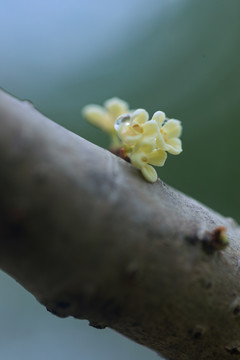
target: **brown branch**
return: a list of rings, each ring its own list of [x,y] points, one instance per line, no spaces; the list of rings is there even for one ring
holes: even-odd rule
[[[240,354],[240,294],[239,265],[240,253],[239,242],[240,230],[232,219],[226,219],[192,199],[169,187],[159,180],[154,184],[148,184],[132,166],[108,152],[90,143],[49,120],[27,103],[19,101],[0,91],[0,160],[1,168],[0,185],[1,191],[0,214],[0,267],[18,281],[54,314],[63,317],[71,315],[81,319],[89,319],[92,325],[100,328],[108,326],[153,349],[170,359],[232,359],[232,354]],[[230,244],[224,249],[224,229],[225,227]]]

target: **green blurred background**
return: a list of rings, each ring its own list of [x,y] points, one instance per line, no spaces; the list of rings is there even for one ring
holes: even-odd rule
[[[239,119],[240,103],[240,0],[124,0],[118,1],[76,0],[60,1],[0,0],[0,71],[1,87],[19,98],[31,100],[42,113],[87,139],[104,147],[108,146],[108,137],[85,122],[81,116],[81,108],[88,103],[102,104],[108,98],[117,96],[129,102],[131,108],[143,107],[151,114],[159,109],[165,111],[168,117],[180,119],[183,124],[183,153],[176,157],[170,155],[164,168],[159,169],[159,174],[163,181],[188,194],[225,215],[240,220],[240,208],[237,202],[237,192],[240,176],[238,165],[240,123]],[[157,355],[109,330],[98,331],[87,326],[87,322],[70,319],[60,320],[47,313],[34,299],[12,280],[0,272],[0,341],[1,355],[4,360],[20,359],[103,359],[107,360],[134,359],[160,359]]]

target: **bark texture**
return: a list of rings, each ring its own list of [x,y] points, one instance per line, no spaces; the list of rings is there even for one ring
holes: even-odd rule
[[[185,195],[171,188],[159,180],[154,184],[147,183],[136,169],[111,153],[94,145],[56,124],[36,111],[31,104],[17,100],[4,92],[0,92],[0,162],[1,166],[0,185],[0,268],[12,276],[37,298],[48,310],[61,317],[72,316],[81,319],[88,319],[93,326],[101,328],[108,326],[161,354],[171,360],[200,360],[240,358],[240,283],[239,279],[240,251],[240,229],[232,219],[225,218]],[[225,227],[230,244],[225,249],[221,250],[221,226]]]

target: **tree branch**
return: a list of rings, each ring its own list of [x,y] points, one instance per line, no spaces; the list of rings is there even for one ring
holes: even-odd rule
[[[171,188],[159,180],[154,184],[147,183],[135,168],[114,155],[94,145],[47,119],[26,102],[22,102],[0,91],[0,154],[1,172],[0,181],[1,191],[0,214],[0,267],[18,281],[52,312],[60,317],[73,316],[80,319],[89,319],[92,326],[101,328],[108,326],[144,345],[148,346],[170,359],[230,359],[234,353],[240,355],[240,292],[239,269],[240,250],[239,243],[240,229],[233,220],[223,217],[190,198]],[[231,244],[221,251],[223,226]]]

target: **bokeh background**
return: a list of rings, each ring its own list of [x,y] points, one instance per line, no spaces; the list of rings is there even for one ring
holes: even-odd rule
[[[166,182],[227,216],[240,220],[240,207],[238,203],[238,190],[240,181],[239,160],[240,136],[240,0],[100,0],[0,0],[0,87],[20,98],[31,100],[42,113],[87,139],[104,147],[108,147],[108,138],[97,129],[93,128],[81,118],[81,108],[88,103],[102,104],[109,97],[118,96],[129,102],[131,108],[144,107],[151,114],[159,109],[165,111],[169,117],[180,119],[183,124],[183,152],[178,158],[170,155],[164,168],[160,168],[159,175]],[[1,359],[7,360],[70,359],[102,359],[106,360],[159,359],[156,354],[110,330],[97,330],[89,327],[87,322],[70,319],[59,319],[50,314],[28,293],[4,273],[0,272],[0,345]]]

